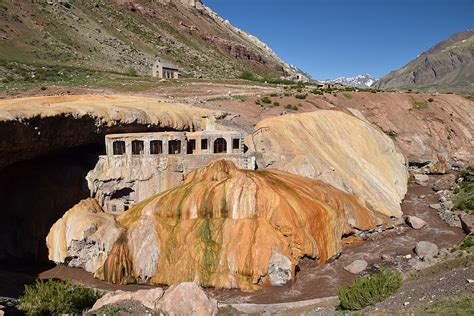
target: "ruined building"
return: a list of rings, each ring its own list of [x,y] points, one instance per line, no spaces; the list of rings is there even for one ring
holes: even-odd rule
[[[181,184],[186,174],[194,169],[206,166],[212,161],[224,158],[233,162],[240,168],[255,170],[255,157],[246,153],[242,133],[235,131],[225,131],[205,130],[194,132],[165,132],[118,134],[107,135],[105,139],[106,147],[106,155],[100,157],[94,169],[87,175],[87,179],[91,195],[97,199],[105,211],[112,213],[126,211],[134,204]]]

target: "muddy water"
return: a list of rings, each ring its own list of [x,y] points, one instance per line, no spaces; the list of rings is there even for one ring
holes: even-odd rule
[[[400,228],[389,230],[364,242],[353,243],[343,251],[342,255],[336,260],[321,267],[310,260],[305,259],[301,261],[300,270],[297,275],[297,280],[294,284],[281,287],[270,287],[251,293],[247,293],[237,290],[216,290],[208,289],[209,293],[222,301],[233,302],[270,303],[295,301],[335,295],[337,288],[352,281],[356,277],[342,268],[357,259],[365,259],[370,265],[381,263],[381,255],[385,254],[394,256],[412,254],[416,242],[426,240],[434,242],[441,248],[455,246],[465,237],[461,229],[448,227],[438,216],[435,210],[428,208],[429,204],[437,202],[437,196],[431,189],[431,184],[425,187],[410,183],[408,192],[402,205],[404,214],[417,216],[425,220],[429,226],[421,230],[413,230],[404,225]],[[23,283],[32,281],[35,277],[44,278],[50,278],[71,279],[87,285],[107,290],[114,290],[119,289],[132,291],[150,287],[138,285],[114,285],[94,279],[91,274],[81,269],[58,266],[37,270],[33,273],[15,272],[0,269],[0,286],[0,297],[8,284],[22,287]],[[438,177],[430,177],[430,184]],[[420,195],[425,195],[426,199],[420,199]]]

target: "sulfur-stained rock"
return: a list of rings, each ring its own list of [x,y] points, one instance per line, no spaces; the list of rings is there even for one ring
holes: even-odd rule
[[[46,239],[46,243],[49,250],[49,259],[58,263],[62,263],[67,261],[69,266],[77,267],[81,267],[90,272],[94,272],[103,265],[108,254],[114,244],[124,230],[117,225],[113,216],[105,213],[95,199],[86,199],[77,204],[52,226]]]
[[[231,161],[221,160],[187,174],[184,184],[137,204],[118,218],[119,225],[125,230],[111,247],[104,265],[96,271],[95,276],[110,282],[119,283],[134,279],[154,284],[175,284],[192,280],[203,286],[213,286],[219,288],[238,288],[252,290],[269,283],[280,284],[293,280],[295,268],[300,258],[306,256],[323,263],[340,253],[342,246],[341,237],[358,231],[373,229],[377,224],[388,222],[389,218],[363,207],[356,198],[321,182],[276,170],[253,171],[237,169]],[[55,253],[55,249],[50,247],[50,253]]]
[[[284,115],[263,120],[256,125],[254,133],[246,137],[246,144],[249,144],[250,151],[255,151],[262,155],[257,160],[257,164],[261,167],[269,167],[323,181],[341,190],[354,195],[367,207],[385,215],[398,217],[402,215],[400,203],[407,190],[408,175],[405,157],[397,151],[392,140],[386,135],[367,122],[341,112],[335,111],[322,110],[308,113]]]

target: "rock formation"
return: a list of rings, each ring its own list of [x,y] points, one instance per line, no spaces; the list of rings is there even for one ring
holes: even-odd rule
[[[225,114],[224,113],[194,107],[182,104],[163,101],[150,98],[114,95],[109,96],[85,95],[71,95],[67,96],[38,97],[0,100],[0,107],[0,168],[13,162],[24,160],[66,149],[83,145],[96,144],[104,145],[104,135],[125,130],[130,132],[139,131],[192,130],[203,127],[206,117],[212,120]]]
[[[389,215],[398,215],[397,209],[386,216],[363,207],[354,197],[319,181],[275,170],[250,171],[237,169],[230,161],[221,160],[187,174],[184,184],[138,204],[117,218],[118,233],[104,237],[107,241],[86,237],[87,240],[96,240],[108,254],[104,264],[95,271],[95,276],[116,283],[126,283],[132,281],[146,282],[152,284],[175,284],[186,281],[194,281],[203,286],[212,286],[220,288],[241,288],[250,290],[264,284],[284,284],[294,279],[295,271],[299,259],[304,256],[313,258],[323,263],[341,252],[341,238],[358,230],[368,230],[386,221]],[[75,226],[89,232],[88,226],[81,228],[79,223],[98,223],[97,216],[102,213],[92,211],[89,202],[80,205],[70,211],[53,226],[48,237],[48,245],[51,257],[58,262],[67,262],[72,250],[63,246],[81,242],[86,234],[70,234],[71,228],[64,229],[63,225]],[[85,252],[74,251],[74,255],[84,256]],[[104,219],[103,225],[113,225]],[[82,214],[81,218],[72,216],[77,213]],[[124,230],[123,234],[118,234],[120,228]],[[77,211],[84,206],[87,210]],[[97,232],[104,228],[97,226]],[[75,262],[85,262],[82,258]],[[63,256],[65,248],[68,254]]]
[[[402,215],[400,203],[406,192],[408,175],[405,157],[397,151],[391,139],[367,122],[341,112],[333,111],[318,111],[309,113],[287,115],[266,119],[258,123],[255,128],[255,132],[246,139],[246,143],[250,145],[250,151],[258,152],[257,163],[260,168],[274,168],[325,182],[341,190],[354,195],[367,207],[381,214],[398,217]]]

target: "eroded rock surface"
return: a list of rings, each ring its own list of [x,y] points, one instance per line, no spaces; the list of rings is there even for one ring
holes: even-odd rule
[[[298,260],[304,256],[315,258],[322,264],[342,250],[341,237],[359,230],[368,230],[390,219],[362,206],[356,198],[319,181],[275,170],[250,171],[237,169],[233,163],[223,160],[212,162],[209,166],[191,172],[186,178],[184,184],[140,203],[119,217],[117,222],[127,231],[114,240],[115,244],[111,247],[103,267],[96,271],[96,276],[111,282],[124,283],[136,280],[153,284],[175,284],[186,281],[194,281],[203,286],[212,286],[220,288],[233,288],[254,289],[265,283],[282,283],[293,279]],[[50,236],[59,235],[66,238],[56,224],[50,232]],[[56,250],[50,242],[50,253],[55,254]],[[270,277],[270,271],[276,278]]]
[[[406,160],[402,154],[397,151],[391,139],[367,122],[341,112],[333,111],[318,111],[309,113],[287,115],[266,119],[257,124],[255,132],[246,139],[246,143],[250,145],[250,149],[262,154],[257,160],[258,167],[270,167],[323,181],[341,190],[355,195],[366,206],[382,214],[397,217],[401,216],[400,203],[406,192],[408,175],[407,171]]]
[[[77,267],[81,267],[88,271],[93,273],[104,264],[104,262],[115,241],[123,234],[124,230],[115,223],[115,218],[111,215],[105,213],[95,199],[86,199],[77,204],[52,226],[46,240],[47,246],[49,250],[49,259],[55,262],[60,263],[67,262],[69,266]]]

